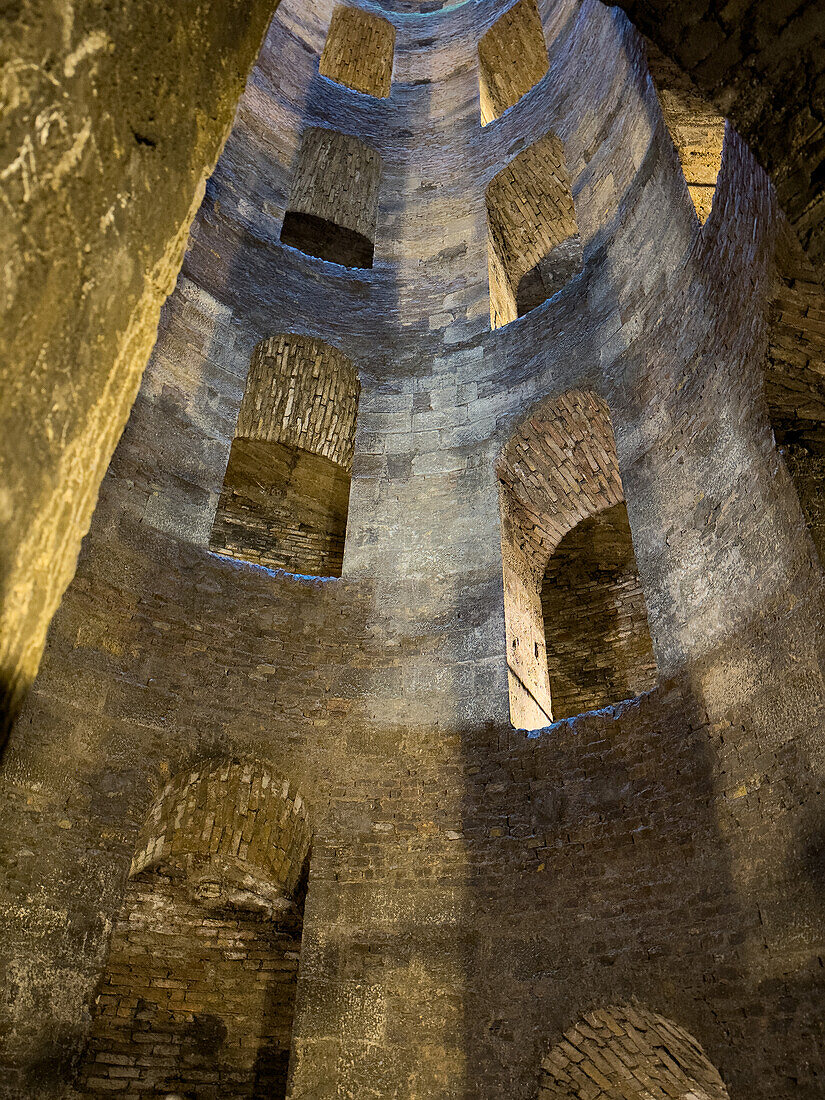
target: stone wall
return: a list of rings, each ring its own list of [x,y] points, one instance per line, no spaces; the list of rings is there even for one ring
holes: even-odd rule
[[[304,132],[280,239],[304,252],[344,266],[372,267],[375,240],[381,160],[379,154],[356,137],[312,126]]]
[[[305,804],[289,782],[256,761],[210,760],[175,777],[161,793],[143,825],[95,1009],[89,1045],[81,1068],[80,1087],[85,1096],[119,1094],[130,1098],[193,1090],[202,1098],[285,1096],[310,835]]]
[[[87,530],[100,483],[127,418],[155,338],[160,308],[180,269],[189,227],[233,118],[239,96],[275,6],[271,1],[186,0],[166,16],[161,34],[152,0],[131,0],[104,11],[97,3],[23,0],[6,12],[1,61],[5,119],[0,148],[0,239],[5,257],[0,354],[3,382],[0,515],[0,739],[38,668],[49,622],[74,571],[82,534]]]
[[[642,589],[636,565],[626,507],[621,503],[581,522],[562,539],[547,564],[541,588],[541,603],[544,626],[550,696],[554,717],[558,720],[611,704],[656,688],[657,676]]]
[[[320,62],[320,71],[322,75],[363,93],[379,97],[390,95],[395,37],[395,29],[390,22],[374,14],[340,4],[333,12],[328,34]]]
[[[492,125],[479,125],[477,43],[505,9],[491,0],[425,12],[402,0],[381,7],[398,32],[392,95],[376,100],[318,76],[333,0],[282,1],[190,238],[190,248],[131,418],[109,471],[76,577],[54,621],[42,670],[6,750],[2,771],[2,1091],[13,1097],[54,1100],[74,1088],[141,826],[170,777],[215,756],[265,760],[312,802],[313,839],[290,1058],[292,1098],[536,1100],[543,1058],[592,1007],[640,1002],[697,1038],[736,1100],[820,1100],[822,1075],[823,899],[821,876],[822,581],[792,482],[771,437],[763,393],[766,317],[775,229],[775,198],[735,132],[729,134],[711,217],[699,226],[646,68],[644,44],[619,12],[589,0],[541,3],[550,72]],[[507,642],[496,456],[541,402],[572,391],[595,393],[607,404],[662,687],[635,700],[525,734],[508,722]],[[340,347],[362,379],[343,577],[319,580],[274,573],[208,553],[209,533],[255,345],[276,332],[298,332]],[[584,260],[583,273],[527,315],[490,330],[485,190],[500,169],[546,134],[548,119],[564,144]],[[278,244],[302,133],[309,126],[355,134],[382,156],[376,266],[347,270]]]
[[[114,934],[78,1085],[83,1097],[117,1096],[133,1100],[168,1095],[195,1095],[203,1100],[285,1098],[301,936],[303,908],[274,922],[269,915],[194,899],[174,876],[147,871],[130,880]]]
[[[547,49],[537,6],[534,0],[518,0],[480,39],[478,46],[479,89],[481,124],[486,125],[501,115],[544,77],[548,69]]]
[[[768,352],[765,373],[765,397],[771,424],[778,447],[786,462],[802,506],[807,526],[821,560],[825,560],[825,294],[820,280],[785,227],[777,257],[776,288],[769,317]]]
[[[562,288],[582,268],[582,251],[562,142],[550,132],[518,156],[490,182],[486,196],[489,237],[490,326],[497,328],[528,312]]]

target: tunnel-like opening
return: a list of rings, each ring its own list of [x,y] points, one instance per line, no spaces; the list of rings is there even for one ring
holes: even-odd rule
[[[488,229],[488,260],[491,328],[501,327],[530,311],[555,294],[582,269],[583,257],[572,193],[561,140],[554,134],[549,133],[512,160],[490,183],[486,193]]]
[[[255,348],[241,405],[209,544],[216,553],[295,573],[337,577],[342,574],[359,385],[353,365],[342,353],[317,339],[292,334],[270,337]]]
[[[561,541],[546,565],[541,593],[550,692],[554,719],[565,718],[652,690],[656,683],[656,666],[625,503],[619,503],[579,522]]]
[[[774,293],[768,317],[768,350],[764,383],[764,392],[775,440],[795,486],[805,521],[821,563],[825,564],[825,323],[825,294],[820,276],[809,263],[787,225],[783,225],[777,248]]]
[[[304,133],[280,237],[281,243],[295,248],[305,253],[346,267],[370,269],[373,265],[381,160],[379,154],[354,136],[312,126]]]
[[[340,4],[334,10],[319,67],[321,75],[357,91],[376,97],[386,97],[390,95],[395,37],[395,29],[389,21],[377,15]]]
[[[558,719],[617,702],[656,686],[656,668],[607,405],[593,392],[575,390],[543,402],[518,426],[502,450],[497,465],[500,496],[506,647],[511,721],[517,728],[538,729]]]
[[[260,763],[212,763],[176,777],[163,792],[144,827],[111,944],[80,1075],[84,1096],[109,1096],[121,1089],[138,1098],[177,1095],[284,1099],[286,1091],[311,834],[302,800],[287,782]]]
[[[543,78],[549,67],[547,48],[536,0],[519,0],[482,36],[478,46],[480,105],[481,125],[486,125],[499,117]]]

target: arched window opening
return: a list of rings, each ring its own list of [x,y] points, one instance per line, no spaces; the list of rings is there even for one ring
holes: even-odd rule
[[[142,832],[112,942],[81,1073],[83,1095],[111,1097],[113,1090],[126,1088],[129,1096],[145,1098],[169,1095],[285,1098],[310,843],[306,807],[290,783],[260,763],[214,762],[176,777],[158,799]]]
[[[320,74],[357,91],[377,97],[386,97],[390,95],[395,37],[395,29],[389,21],[377,15],[355,8],[339,5],[333,13],[327,38],[320,62]]]
[[[565,162],[563,144],[556,135],[549,133],[518,156],[489,183],[486,195],[488,226],[488,255],[491,328],[498,328],[525,314],[555,294],[582,269],[583,258],[572,193]]]
[[[253,355],[209,544],[214,552],[294,573],[339,577],[342,571],[359,389],[356,371],[347,357],[322,341],[299,335],[279,335],[260,342]]]
[[[499,117],[543,78],[549,67],[547,48],[536,0],[518,0],[482,37],[478,45],[479,67],[480,113],[482,127]]]
[[[539,1100],[612,1100],[615,1096],[629,1100],[648,1100],[652,1097],[678,1097],[684,1100],[729,1100],[729,1094],[718,1072],[694,1037],[682,1027],[636,1003],[593,1010],[566,1032],[563,1038],[543,1060],[540,1075]]]
[[[373,264],[381,159],[378,153],[355,137],[314,126],[304,133],[288,205],[281,231],[281,242],[307,254],[348,267],[371,268]]]
[[[664,119],[678,155],[684,176],[699,222],[704,225],[710,214],[722,160],[726,124],[725,119],[712,104],[705,99],[690,78],[670,59],[665,56],[652,42],[647,41],[647,50],[649,71],[655,86]]]
[[[821,561],[825,565],[825,323],[825,290],[817,273],[806,258],[790,228],[783,223],[777,252],[774,298],[769,312],[768,347],[764,389],[770,420],[777,446],[784,459],[796,489],[807,527]]]
[[[656,686],[656,669],[606,402],[591,392],[575,390],[544,402],[520,424],[502,451],[497,464],[502,518],[502,554],[507,655],[511,721],[517,728],[538,729],[558,719],[617,702]]]
[[[619,503],[579,522],[561,541],[547,564],[542,585],[541,600],[547,651],[548,674],[554,719],[566,718],[652,689],[656,683],[656,667],[625,503]]]

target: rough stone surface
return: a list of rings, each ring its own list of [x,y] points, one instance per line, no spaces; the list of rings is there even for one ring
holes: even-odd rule
[[[280,240],[309,254],[348,267],[372,267],[381,161],[380,155],[356,137],[312,126],[304,133]]]
[[[486,195],[489,237],[489,270],[491,327],[501,327],[539,305],[563,287],[582,268],[582,251],[562,142],[550,132],[518,156],[490,182]]]
[[[23,0],[4,7],[0,66],[4,123],[0,135],[0,245],[4,258],[0,308],[0,377],[3,393],[0,438],[0,739],[37,670],[49,622],[74,571],[81,538],[89,524],[98,488],[128,415],[155,338],[159,310],[178,273],[191,224],[274,6],[271,0],[185,0],[164,14],[161,30],[153,0],[132,0],[107,7],[90,1]]]
[[[501,115],[542,79],[548,70],[547,50],[538,9],[535,0],[519,0],[481,38],[478,45],[479,82],[481,124],[486,125]]]

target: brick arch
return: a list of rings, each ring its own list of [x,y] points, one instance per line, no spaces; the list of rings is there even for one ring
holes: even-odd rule
[[[162,870],[184,874],[190,881],[221,896],[230,897],[235,904],[247,903],[286,909],[294,896],[309,854],[311,835],[306,805],[290,780],[271,770],[268,765],[255,761],[209,761],[175,776],[159,795],[142,829],[129,875]]]
[[[210,548],[217,553],[299,574],[339,577],[342,570],[360,383],[354,365],[340,350],[315,337],[283,332],[262,340],[253,352],[223,484],[210,537]]]
[[[94,1010],[89,1040],[79,1074],[83,1096],[107,1096],[124,1089],[129,1096],[147,1100],[162,1095],[245,1097],[284,1100],[286,1090],[311,835],[306,805],[290,780],[259,760],[210,759],[173,777],[157,798],[142,828]]]
[[[633,1003],[595,1009],[570,1028],[542,1061],[538,1100],[610,1100],[620,1097],[624,1100],[649,1100],[653,1097],[666,1097],[670,1100],[730,1100],[723,1080],[697,1040],[684,1028],[640,1004]]]
[[[543,401],[521,421],[501,450],[496,467],[499,486],[506,639],[511,721],[519,728],[536,729],[547,725],[556,717],[566,717],[625,698],[626,691],[615,697],[615,685],[631,683],[635,692],[655,685],[655,667],[641,588],[624,507],[624,496],[607,403],[593,391],[576,389]],[[550,565],[559,548],[571,549],[568,535],[580,526],[611,513],[614,520],[586,533],[578,550],[623,541],[615,563],[588,561],[585,553],[569,553],[555,572]],[[641,651],[645,654],[645,677],[610,675],[610,663],[635,661]],[[551,632],[550,621],[559,628],[563,622],[577,623],[580,637]],[[559,714],[553,710],[553,680],[559,686]],[[552,602],[552,586],[565,589],[563,601]],[[577,670],[593,665],[595,673],[577,677]],[[627,644],[631,636],[643,636],[641,645]],[[595,637],[602,626],[605,638]]]

